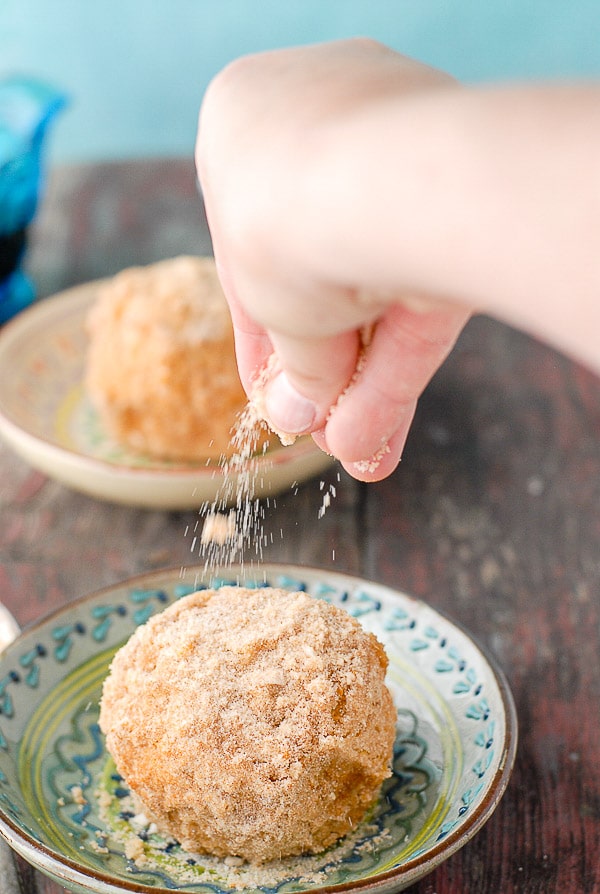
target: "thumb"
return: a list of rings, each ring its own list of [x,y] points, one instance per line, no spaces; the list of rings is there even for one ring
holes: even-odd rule
[[[270,332],[269,336],[274,348],[276,364],[266,384],[261,404],[266,420],[275,431],[295,435],[319,430],[324,427],[331,408],[350,381],[356,368],[360,344],[359,334],[355,331],[321,338],[298,338]]]

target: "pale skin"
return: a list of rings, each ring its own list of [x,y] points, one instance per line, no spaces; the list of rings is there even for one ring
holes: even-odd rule
[[[210,85],[201,108],[197,163],[222,283],[232,310],[240,375],[247,392],[274,351],[281,371],[268,384],[264,408],[275,429],[301,434],[311,432],[318,445],[335,455],[352,476],[367,481],[385,478],[398,464],[419,396],[450,351],[472,311],[485,312],[540,337],[600,373],[600,86],[591,84],[468,88],[371,40],[351,40],[255,55],[231,63]],[[357,374],[356,367],[366,326],[371,336]]]

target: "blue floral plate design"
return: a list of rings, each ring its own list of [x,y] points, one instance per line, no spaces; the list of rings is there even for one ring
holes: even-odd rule
[[[257,572],[235,567],[205,581],[202,568],[152,573],[103,590],[61,609],[26,631],[0,655],[0,833],[16,851],[48,877],[77,894],[120,894],[124,892],[226,894],[239,890],[261,894],[313,891],[394,892],[402,890],[429,872],[472,838],[492,814],[508,784],[516,750],[517,730],[514,702],[503,674],[468,634],[424,603],[388,587],[343,574],[297,566],[265,565]],[[226,583],[299,589],[343,607],[383,642],[390,660],[388,682],[399,711],[393,775],[384,785],[378,804],[356,831],[321,855],[278,861],[259,867],[184,852],[175,841],[163,838],[132,806],[129,793],[106,752],[98,723],[98,701],[112,655],[140,624],[192,590]]]

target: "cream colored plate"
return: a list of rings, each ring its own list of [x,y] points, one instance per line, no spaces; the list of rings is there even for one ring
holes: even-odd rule
[[[126,451],[107,436],[85,394],[82,381],[87,344],[83,321],[100,285],[98,281],[76,287],[39,302],[12,320],[0,333],[0,434],[17,453],[34,467],[66,485],[91,496],[119,503],[151,508],[174,509],[197,508],[206,501],[211,502],[219,496],[224,474],[216,463],[193,465],[160,462]],[[331,463],[331,459],[316,447],[310,438],[301,438],[291,447],[276,447],[254,462],[257,467],[255,497],[261,497],[276,494],[319,473]]]

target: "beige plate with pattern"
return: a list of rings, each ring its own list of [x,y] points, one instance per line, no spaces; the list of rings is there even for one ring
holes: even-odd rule
[[[219,497],[224,475],[215,461],[196,465],[160,462],[126,451],[107,436],[85,394],[82,382],[87,343],[83,321],[100,285],[98,281],[76,287],[39,302],[16,317],[0,333],[0,434],[15,451],[35,468],[68,486],[94,497],[119,503],[150,508],[179,509],[196,508]],[[331,459],[316,447],[310,438],[301,438],[291,447],[274,447],[256,461],[255,497],[263,497],[276,494],[314,476],[331,464]]]

